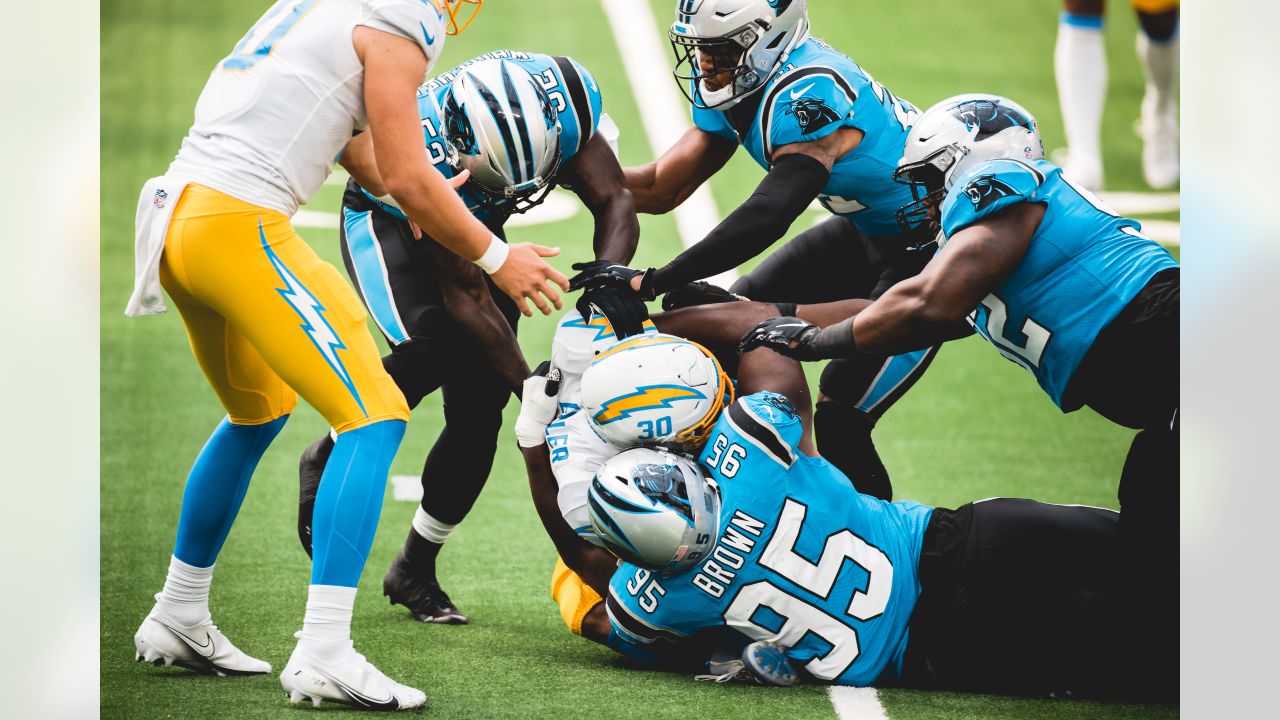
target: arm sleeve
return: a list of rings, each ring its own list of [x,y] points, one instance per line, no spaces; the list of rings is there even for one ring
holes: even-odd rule
[[[784,235],[794,221],[809,205],[827,183],[831,173],[820,161],[799,153],[785,155],[775,164],[747,201],[737,208],[702,240],[656,271],[653,281],[654,292],[661,293],[733,268],[758,255]]]
[[[1043,173],[1034,167],[1014,160],[995,160],[978,164],[956,179],[942,206],[942,227],[947,237],[983,218],[1018,203],[1039,201],[1039,187],[1044,179]]]
[[[443,17],[433,4],[414,0],[363,0],[360,18],[358,24],[405,38],[419,45],[427,61],[427,73],[429,74],[444,45],[445,31]]]

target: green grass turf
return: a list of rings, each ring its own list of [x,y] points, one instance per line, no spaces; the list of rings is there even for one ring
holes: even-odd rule
[[[121,313],[132,279],[132,219],[137,190],[147,177],[161,173],[178,146],[207,73],[260,14],[266,2],[214,0],[196,3],[138,0],[102,6],[102,257],[101,698],[103,717],[302,717],[284,702],[276,677],[213,679],[132,663],[132,635],[163,581],[186,471],[222,411],[191,358],[177,314],[129,321]],[[621,669],[609,652],[565,633],[547,589],[554,554],[528,501],[526,481],[509,430],[516,408],[511,404],[489,487],[441,557],[441,578],[474,623],[466,627],[425,627],[383,603],[380,577],[405,536],[414,505],[388,500],[356,607],[355,636],[360,648],[387,673],[428,690],[434,717],[605,718],[652,717],[834,717],[823,689],[812,687],[783,691],[710,686],[682,677]],[[946,506],[996,494],[1113,506],[1116,480],[1130,434],[1087,412],[1061,416],[1024,373],[973,339],[945,347],[929,372],[883,421],[876,437],[900,496]],[[854,57],[894,91],[922,105],[963,90],[993,90],[1015,96],[1039,116],[1050,148],[1061,138],[1050,65],[1057,7],[1051,0],[1000,0],[975,11],[948,3],[812,3],[817,32]],[[262,462],[219,564],[212,600],[216,620],[241,647],[281,668],[292,647],[304,604],[309,565],[295,538],[296,456],[326,425],[314,411],[302,405]],[[622,160],[633,165],[651,157],[618,54],[597,3],[586,0],[535,3],[490,1],[473,29],[450,42],[441,67],[499,46],[571,54],[597,74],[609,112],[622,128]],[[1170,709],[890,690],[881,694],[891,717],[1119,718],[1176,716]],[[1136,140],[1129,129],[1142,87],[1132,52],[1133,19],[1118,5],[1107,34],[1112,58],[1111,99],[1105,129],[1111,186],[1140,190]],[[583,212],[567,222],[513,230],[512,238],[565,247],[560,269],[590,253],[590,218]],[[433,396],[416,411],[392,472],[415,474],[441,423],[439,399]],[[749,193],[761,173],[742,153],[712,184],[723,212]],[[638,266],[663,262],[680,248],[671,219],[645,217]],[[521,340],[531,361],[546,357],[553,320],[538,317],[521,324]],[[327,259],[338,264],[336,231],[301,231]],[[325,188],[309,208],[336,212],[337,188]],[[654,2],[660,22],[669,16],[671,2]],[[352,714],[329,706],[326,718]]]

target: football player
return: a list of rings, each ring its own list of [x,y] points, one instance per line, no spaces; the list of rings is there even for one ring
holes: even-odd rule
[[[371,127],[378,140],[359,150],[374,156],[384,185],[409,216],[457,255],[480,264],[501,288],[524,304],[529,297],[547,312],[558,297],[546,281],[565,282],[532,245],[509,247],[470,215],[447,181],[424,160],[413,93],[441,52],[446,32],[456,32],[460,0],[371,0],[336,2],[279,0],[212,71],[196,107],[194,123],[166,174],[143,185],[137,212],[137,277],[128,315],[163,312],[162,286],[181,313],[195,357],[227,412],[196,460],[186,484],[173,554],[163,589],[135,635],[137,659],[219,675],[270,673],[271,665],[241,652],[212,622],[208,602],[213,567],[263,452],[279,432],[301,393],[336,430],[335,457],[318,490],[311,581],[302,630],[279,680],[293,702],[327,700],[389,711],[422,706],[426,694],[393,681],[354,650],[350,632],[355,590],[376,530],[388,467],[404,433],[409,407],[381,364],[358,300],[334,268],[321,260],[293,229],[288,218],[318,189],[356,130]]]
[[[1085,188],[1094,191],[1102,189],[1104,177],[1100,138],[1101,121],[1106,94],[1108,69],[1103,36],[1104,0],[1064,0],[1054,54],[1055,75],[1068,146],[1063,165],[1064,172]],[[1145,181],[1154,189],[1168,189],[1177,184],[1179,176],[1178,132],[1176,99],[1179,71],[1179,0],[1131,0],[1141,26],[1136,41],[1138,55],[1146,81],[1139,126],[1143,142],[1142,165]]]
[[[639,212],[666,213],[678,205],[726,163],[740,144],[767,173],[753,194],[702,240],[663,267],[644,271],[591,265],[575,281],[588,290],[608,283],[626,284],[648,298],[733,268],[767,250],[817,198],[834,216],[797,236],[734,285],[733,292],[754,300],[816,303],[851,298],[877,298],[898,280],[914,275],[928,261],[929,253],[913,250],[929,238],[902,235],[893,213],[909,199],[909,190],[891,179],[917,109],[885,88],[856,63],[811,34],[805,0],[706,0],[679,2],[669,36],[678,59],[674,75],[693,107],[694,127],[654,162],[625,170]],[[822,376],[814,426],[820,450],[867,492],[882,498],[891,497],[891,483],[870,436],[877,419],[916,381],[932,358],[932,350],[901,355],[830,362]]]
[[[648,448],[631,449],[604,462],[592,480],[588,500],[592,527],[606,547],[625,562],[613,573],[604,601],[584,613],[580,633],[649,666],[698,672],[714,652],[762,641],[776,644],[803,674],[819,682],[861,686],[877,684],[1035,694],[1058,692],[1168,699],[1177,691],[1177,655],[1160,657],[1138,629],[1176,606],[1176,573],[1142,588],[1120,584],[1119,515],[1111,510],[1001,498],[966,504],[954,510],[906,502],[889,503],[858,493],[838,469],[800,447],[804,423],[788,396],[763,390],[740,398],[723,411],[696,456]],[[635,385],[647,386],[665,346],[627,340],[632,349],[599,357],[583,376],[628,374]],[[741,361],[742,381],[804,383],[798,365],[771,353],[748,352]],[[790,673],[753,673],[756,680]],[[634,445],[644,435],[641,427],[629,437]]]
[[[437,582],[436,560],[443,544],[472,507],[489,476],[508,393],[518,392],[529,371],[516,340],[517,307],[504,295],[493,291],[480,272],[442,252],[428,236],[416,241],[406,216],[377,184],[376,167],[365,170],[366,185],[350,181],[343,199],[341,241],[348,273],[392,351],[382,362],[412,408],[438,387],[444,392],[444,427],[422,467],[423,496],[404,546],[384,576],[384,593],[423,622],[463,624],[468,620]],[[470,211],[501,238],[506,219],[537,206],[557,184],[572,188],[595,217],[594,256],[625,264],[635,252],[640,227],[608,134],[613,124],[602,111],[601,93],[592,73],[571,58],[501,50],[478,56],[432,79],[418,90],[418,110],[427,154],[444,177],[467,177],[459,192]],[[300,538],[310,552],[312,503],[334,441],[326,434],[304,452],[301,462]],[[607,293],[596,293],[590,301],[600,304]]]
[[[1141,234],[1138,222],[1118,216],[1058,168],[1044,159],[1034,119],[1016,103],[994,95],[966,95],[942,101],[923,115],[912,131],[898,177],[913,187],[920,198],[899,213],[903,224],[941,227],[941,249],[923,273],[896,286],[874,302],[865,302],[850,318],[821,330],[797,318],[776,318],[764,322],[743,338],[743,349],[764,345],[801,360],[894,352],[929,346],[976,331],[1002,355],[1029,371],[1058,407],[1068,413],[1086,405],[1120,426],[1138,429],[1121,474],[1119,498],[1124,518],[1128,576],[1135,584],[1177,574],[1176,548],[1178,527],[1179,265],[1167,251]]]

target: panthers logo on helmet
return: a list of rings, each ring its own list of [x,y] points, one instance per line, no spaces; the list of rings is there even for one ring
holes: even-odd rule
[[[600,409],[592,418],[599,425],[605,425],[644,411],[671,407],[672,403],[683,400],[701,400],[707,398],[704,394],[691,387],[676,385],[653,385],[639,387],[633,392],[608,400],[601,404]]]
[[[1015,196],[1020,194],[1007,184],[997,179],[992,174],[980,175],[971,181],[965,189],[964,192],[975,205],[975,210],[979,211],[989,206],[1001,198],[1007,196]]]
[[[788,8],[791,5],[793,0],[767,0],[769,6],[774,9],[776,16],[781,16]]]
[[[977,99],[961,103],[952,108],[952,114],[969,128],[977,128],[978,132],[975,140],[982,140],[1011,127],[1023,127],[1031,131],[1035,130],[1033,121],[1018,111],[1004,104],[985,99]]]
[[[840,119],[833,109],[826,105],[822,100],[814,98],[801,98],[788,106],[784,112],[787,115],[793,115],[799,124],[802,134],[810,134]]]

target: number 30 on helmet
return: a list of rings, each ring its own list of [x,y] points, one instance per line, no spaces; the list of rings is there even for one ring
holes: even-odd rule
[[[697,343],[675,336],[657,333],[633,337],[616,344],[596,357],[581,378],[582,402],[593,429],[601,438],[617,447],[660,446],[694,452],[704,444],[720,413],[735,398],[733,385],[713,355]]]
[[[691,457],[648,448],[636,448],[617,455],[604,463],[597,472],[588,494],[589,517],[598,537],[612,553],[624,560],[645,568],[673,572],[688,568],[705,558],[718,538],[720,499],[718,490],[703,468]]]

